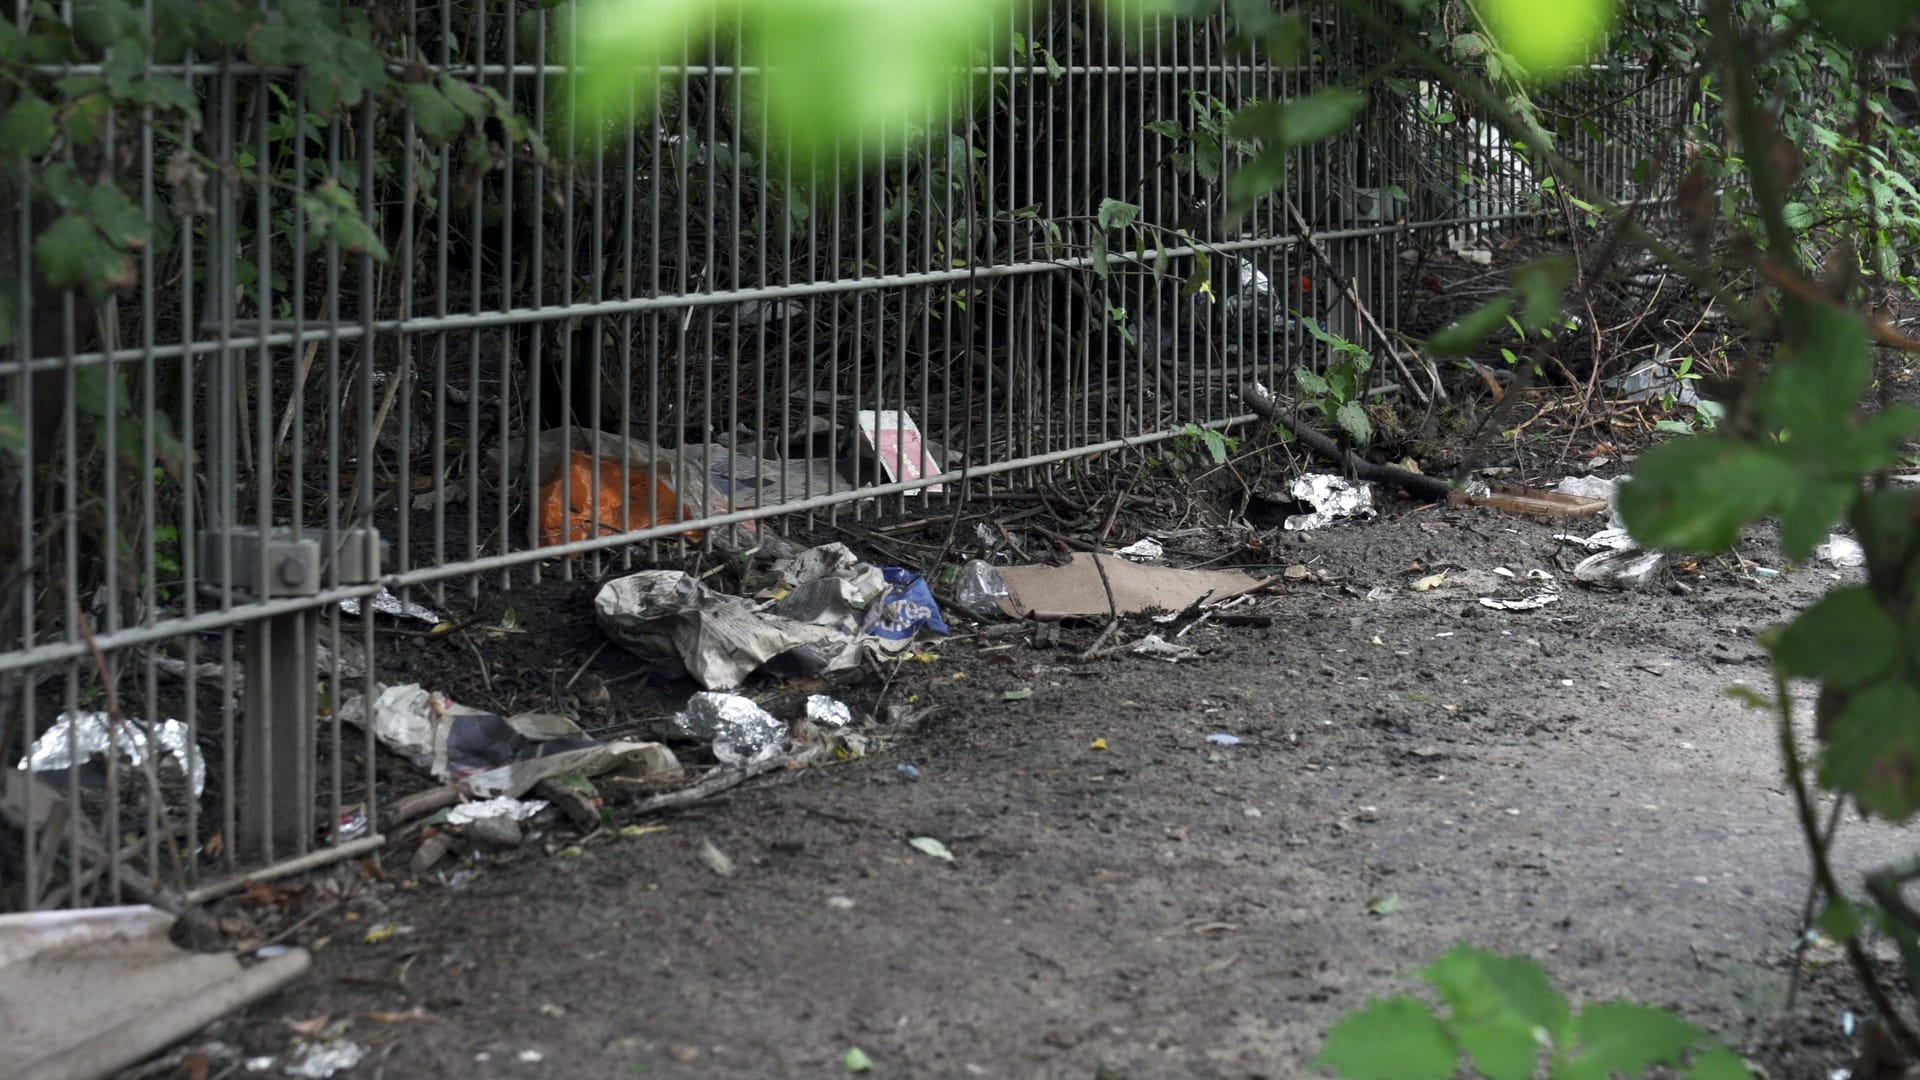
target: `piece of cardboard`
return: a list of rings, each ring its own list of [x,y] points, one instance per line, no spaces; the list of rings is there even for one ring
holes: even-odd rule
[[[1044,620],[1108,615],[1110,609],[1099,569],[1104,569],[1113,592],[1114,607],[1121,614],[1136,614],[1151,610],[1181,611],[1204,597],[1216,602],[1249,592],[1261,582],[1240,572],[1191,570],[1134,562],[1114,556],[1100,556],[1097,568],[1092,553],[1077,553],[1064,566],[1034,565],[1001,567],[998,572],[1010,595],[1001,600],[1001,608],[1011,616]]]

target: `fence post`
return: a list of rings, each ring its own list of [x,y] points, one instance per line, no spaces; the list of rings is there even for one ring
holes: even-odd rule
[[[267,860],[307,852],[315,836],[314,777],[317,755],[317,653],[321,614],[317,607],[255,620],[248,625],[244,663],[245,687],[239,738],[236,818],[238,854],[243,860]],[[380,573],[379,531],[366,527],[341,530],[338,550],[329,557],[321,537],[287,528],[239,527],[203,533],[203,565],[218,568],[221,560],[213,557],[223,544],[231,544],[232,557],[224,580],[215,573],[212,585],[255,600],[315,595],[324,588],[375,581]],[[264,580],[267,596],[252,595]]]

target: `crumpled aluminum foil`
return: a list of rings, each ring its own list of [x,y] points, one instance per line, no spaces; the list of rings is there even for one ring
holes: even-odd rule
[[[816,694],[808,697],[806,704],[808,719],[823,730],[836,731],[848,726],[853,722],[849,706],[827,695]]]
[[[1341,519],[1358,516],[1374,516],[1372,488],[1367,483],[1356,484],[1340,476],[1329,474],[1304,474],[1292,482],[1290,493],[1293,498],[1314,508],[1312,513],[1291,515],[1284,521],[1284,529],[1291,531],[1302,531],[1320,528]]]
[[[157,743],[158,751],[172,757],[188,780],[196,797],[204,792],[206,768],[204,758],[190,740],[187,726],[176,718],[163,721],[152,731],[137,719],[123,722],[116,736],[110,734],[111,720],[105,711],[87,711],[61,714],[50,729],[38,739],[16,767],[22,770],[41,772],[64,770],[102,755],[117,744],[129,765],[139,769],[147,764],[151,745]],[[70,755],[70,750],[77,751],[78,762]]]
[[[545,800],[521,800],[502,796],[490,799],[464,803],[451,808],[448,814],[448,824],[456,826],[465,825],[484,818],[506,817],[516,822],[528,820],[546,808],[550,804]]]
[[[722,692],[699,692],[692,696],[684,709],[673,718],[676,729],[688,737],[710,740],[716,757],[723,763],[738,766],[763,762],[778,754],[788,733],[786,726],[746,697]]]
[[[377,613],[424,622],[436,625],[442,621],[441,615],[425,605],[409,601],[403,601],[389,590],[384,589],[372,597],[370,607]],[[358,616],[361,612],[361,601],[357,598],[350,597],[339,601],[340,610],[350,616]]]
[[[1129,546],[1118,549],[1115,554],[1135,562],[1146,563],[1159,562],[1164,556],[1164,546],[1153,537],[1146,537]]]
[[[298,1051],[298,1060],[285,1066],[285,1072],[291,1076],[323,1080],[343,1070],[354,1069],[363,1059],[366,1052],[362,1045],[344,1040],[336,1040],[302,1045]]]

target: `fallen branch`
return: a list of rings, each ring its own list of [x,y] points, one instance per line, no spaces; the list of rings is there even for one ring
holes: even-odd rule
[[[809,763],[821,755],[822,747],[809,746],[792,754],[746,765],[742,768],[725,770],[689,787],[651,797],[636,804],[633,809],[636,814],[650,814],[692,805],[762,774],[786,767]]]
[[[1356,478],[1392,484],[1420,497],[1441,501],[1452,501],[1454,493],[1446,481],[1402,468],[1370,462],[1353,450],[1342,451],[1333,439],[1316,429],[1294,414],[1279,408],[1270,391],[1259,383],[1250,381],[1242,385],[1241,396],[1251,411],[1265,419],[1279,423],[1303,443],[1326,459],[1340,464]]]

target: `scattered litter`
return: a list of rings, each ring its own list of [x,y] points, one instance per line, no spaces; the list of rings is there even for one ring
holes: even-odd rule
[[[1403,902],[1395,895],[1388,895],[1370,899],[1365,909],[1368,915],[1383,916],[1398,910],[1403,906]]]
[[[506,718],[455,703],[414,683],[381,688],[374,698],[369,722],[364,698],[351,699],[339,710],[342,718],[362,727],[371,727],[378,741],[437,778],[454,782],[471,795],[519,797],[546,778],[570,774],[589,776],[613,773],[638,777],[679,774],[680,766],[669,749],[657,743],[622,741],[605,743],[587,736],[572,720],[556,714],[526,713]]]
[[[852,1046],[846,1052],[844,1059],[845,1068],[850,1073],[866,1073],[872,1071],[873,1065],[868,1055],[859,1046]]]
[[[889,482],[916,482],[927,476],[940,474],[944,469],[924,443],[920,432],[911,416],[904,412],[892,410],[861,410],[855,416],[865,447],[870,450],[877,450],[877,458]],[[922,490],[932,493],[942,492],[943,485],[936,483],[908,493],[912,494]]]
[[[1019,689],[1004,691],[1000,699],[1006,702],[1021,701],[1032,698],[1033,692],[1030,688],[1023,688]]]
[[[459,826],[468,825],[484,819],[501,818],[516,822],[528,821],[550,805],[546,800],[522,800],[502,796],[486,800],[466,803],[454,806],[448,812],[447,819],[448,825]]]
[[[1089,749],[1095,751],[1104,751],[1108,749],[1107,740],[1103,737],[1093,739],[1089,745]]]
[[[744,301],[734,306],[734,324],[741,327],[754,327],[773,322],[783,322],[793,316],[803,314],[804,306],[797,300],[756,300]]]
[[[145,767],[154,744],[178,766],[182,776],[188,780],[195,797],[204,793],[206,767],[202,754],[190,739],[187,724],[171,718],[152,728],[135,718],[122,721],[116,730],[107,711],[83,711],[59,714],[52,726],[33,745],[15,768],[33,772],[61,771],[107,753],[111,747],[119,750],[127,764],[137,769]]]
[[[1149,656],[1172,662],[1195,659],[1200,655],[1195,649],[1166,641],[1158,634],[1149,634],[1133,645],[1129,651],[1135,654]]]
[[[1621,485],[1632,478],[1628,475],[1609,478],[1588,475],[1561,479],[1554,490],[1560,493],[1581,498],[1605,502],[1610,528],[1622,528],[1623,524],[1618,511],[1618,493]]]
[[[1855,568],[1865,565],[1865,552],[1858,540],[1844,535],[1835,533],[1829,535],[1828,540],[1814,549],[1815,557],[1834,566],[1842,568]]]
[[[729,447],[716,444],[691,444],[680,448],[685,461],[702,469],[714,490],[723,493],[733,510],[772,506],[826,494],[850,491],[856,486],[841,473],[830,458],[790,457],[783,461],[776,456],[762,456],[757,445],[750,442],[744,446]]]
[[[1219,746],[1228,747],[1238,745],[1242,740],[1237,736],[1225,733],[1214,733],[1207,736],[1206,741]]]
[[[955,600],[962,609],[979,618],[992,618],[1004,614],[1004,605],[1010,595],[997,569],[983,560],[974,559],[964,564],[955,587]]]
[[[1515,573],[1507,567],[1502,566],[1500,567],[1495,567],[1491,572],[1496,575],[1511,579],[1516,577]]]
[[[387,589],[383,588],[371,598],[369,605],[376,613],[414,620],[436,625],[442,621],[441,615],[425,605],[415,602],[402,600]],[[350,597],[339,601],[339,608],[346,615],[358,617],[363,607],[359,598]]]
[[[1640,589],[1653,581],[1665,558],[1661,552],[1631,548],[1601,551],[1587,557],[1575,566],[1573,573],[1577,580],[1594,585],[1624,589]]]
[[[1503,599],[1483,597],[1479,599],[1479,605],[1496,610],[1519,611],[1535,610],[1557,602],[1561,598],[1557,592],[1540,592],[1516,599]]]
[[[1413,591],[1420,592],[1429,591],[1436,588],[1445,582],[1447,575],[1443,572],[1422,577],[1411,583],[1410,587]]]
[[[1293,499],[1311,507],[1311,513],[1289,515],[1284,522],[1284,529],[1291,531],[1302,531],[1320,528],[1339,520],[1360,516],[1371,517],[1375,514],[1371,485],[1363,483],[1357,484],[1337,475],[1308,473],[1295,479],[1289,488]]]
[[[1150,563],[1162,561],[1164,554],[1164,547],[1156,540],[1148,536],[1131,545],[1117,550],[1115,554],[1135,562]]]
[[[1567,534],[1555,534],[1554,539],[1579,545],[1593,551],[1623,551],[1632,550],[1637,546],[1625,529],[1611,527],[1584,537]]]
[[[682,711],[674,715],[674,727],[682,734],[695,739],[711,741],[714,754],[724,764],[739,766],[761,763],[777,755],[788,733],[787,727],[750,699],[739,695],[716,692],[698,692],[691,697]]]
[[[1002,609],[1009,615],[1040,620],[1108,615],[1107,585],[1111,586],[1114,610],[1123,615],[1157,611],[1182,611],[1206,599],[1221,601],[1249,592],[1260,583],[1240,572],[1190,570],[1142,563],[1088,553],[1077,553],[1063,566],[1038,564],[1000,568],[999,575],[1009,593]]]
[[[618,832],[624,838],[638,838],[662,832],[668,831],[668,825],[641,825],[636,824],[624,826]]]
[[[285,1071],[288,1075],[319,1080],[356,1067],[365,1056],[365,1049],[357,1043],[343,1040],[303,1044],[298,1047],[296,1061],[286,1066]]]
[[[923,632],[945,635],[948,629],[924,579],[902,568],[875,568],[858,560],[841,544],[812,549],[775,565],[787,592],[767,606],[711,590],[690,575],[676,571],[645,571],[607,582],[595,597],[598,622],[611,639],[643,658],[676,662],[710,691],[738,687],[749,675],[777,659],[789,673],[814,676],[855,666],[866,649],[897,653]]]
[[[851,898],[843,895],[835,895],[827,898],[826,902],[828,906],[837,910],[851,910],[856,906],[856,902]]]
[[[1696,380],[1692,377],[1682,378],[1675,374],[1671,351],[1663,348],[1654,358],[1637,365],[1622,375],[1603,380],[1602,385],[1613,399],[1632,402],[1660,401],[1670,394],[1677,405],[1693,405],[1701,400],[1693,384]]]
[[[1779,576],[1780,569],[1750,564],[1750,571],[1755,577],[1762,578],[1771,578]]]
[[[896,768],[898,773],[907,780],[912,781],[916,781],[920,779],[922,774],[916,766],[908,763],[901,763]]]
[[[714,873],[723,877],[731,877],[735,872],[735,866],[732,860],[709,839],[703,839],[699,852],[700,860]]]
[[[938,839],[928,836],[919,836],[909,840],[909,845],[916,850],[937,859],[950,862],[954,861],[954,856],[945,844]]]
[[[528,1049],[521,1051],[518,1055],[518,1060],[523,1063],[538,1063],[544,1060],[544,1054],[540,1051],[536,1049]]]

